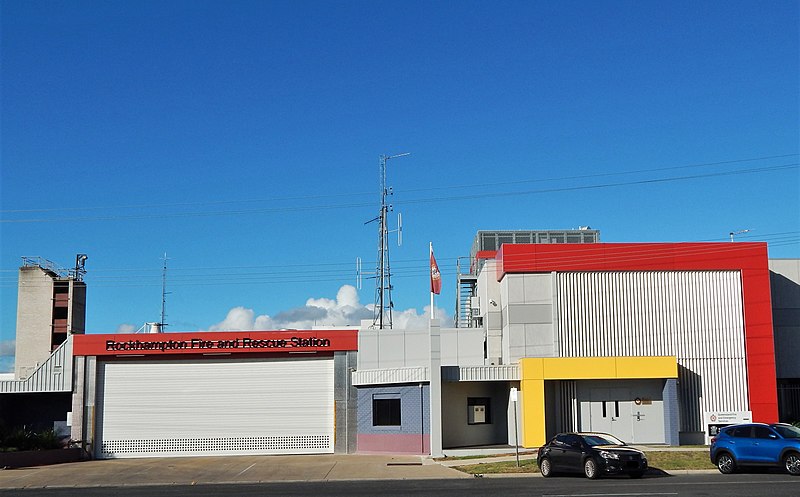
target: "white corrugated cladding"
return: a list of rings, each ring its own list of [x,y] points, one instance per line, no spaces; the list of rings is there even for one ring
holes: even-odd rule
[[[275,359],[199,359],[160,361],[124,361],[99,363],[96,423],[98,445],[97,456],[103,458],[193,455],[333,453],[334,435],[334,371],[332,358],[303,357]]]
[[[739,271],[647,271],[643,272],[566,272],[557,274],[558,298],[558,345],[561,357],[622,356],[676,356],[679,366],[679,396],[682,431],[701,431],[703,411],[733,411],[748,410],[741,276]]]

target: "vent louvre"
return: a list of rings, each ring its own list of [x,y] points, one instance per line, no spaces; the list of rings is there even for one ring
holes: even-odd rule
[[[291,452],[299,450],[314,449],[324,450],[330,448],[330,436],[324,435],[297,435],[295,436],[270,436],[231,438],[227,437],[192,439],[193,438],[175,439],[128,440],[104,440],[102,445],[101,452],[105,457],[112,457],[119,454],[142,453],[207,453],[211,451],[284,451]]]

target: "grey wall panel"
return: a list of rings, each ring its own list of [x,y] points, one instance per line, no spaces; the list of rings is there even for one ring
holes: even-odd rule
[[[515,304],[508,306],[508,316],[509,324],[542,323],[552,323],[552,304]]]
[[[502,284],[506,289],[506,300],[502,300],[504,304],[509,306],[527,303],[525,299],[524,284],[524,274],[507,274],[503,279]]]
[[[369,333],[362,329],[358,334],[358,364],[360,369],[376,369],[380,367],[379,349],[378,347],[379,343],[377,333]]]
[[[554,340],[554,328],[551,322],[547,324],[528,324],[524,325],[525,335],[526,357],[553,357],[555,353]]]
[[[777,378],[800,378],[800,344],[800,325],[791,326],[776,327],[775,332],[775,349]],[[800,319],[796,322],[800,324]]]
[[[800,363],[797,359],[800,355],[800,259],[771,259],[769,263],[775,345],[777,378],[800,378]]]
[[[475,366],[484,364],[484,358],[483,353],[485,336],[483,328],[441,328],[440,332],[441,346],[441,360],[443,366]],[[428,351],[427,348],[420,348],[419,353],[425,354],[426,360]]]
[[[536,273],[522,274],[524,298],[524,303],[541,304],[552,304],[552,297],[553,273],[542,274]]]
[[[360,368],[365,370],[391,368],[424,367],[429,365],[430,338],[427,330],[378,330],[360,329],[359,336],[358,363]],[[483,328],[441,328],[442,365],[484,365],[483,353],[484,332]]]
[[[681,403],[681,431],[697,431],[701,430],[703,410],[748,410],[741,278],[739,271],[654,271],[650,272],[587,272],[559,273],[557,277],[558,312],[557,335],[559,354],[563,357],[664,356],[675,355],[679,365],[679,395]]]
[[[386,332],[386,330],[379,333],[380,349],[380,367],[393,368],[403,367],[409,364],[406,360],[407,358],[406,353],[409,348],[407,345],[407,338],[413,340],[414,337],[409,337],[407,333]]]

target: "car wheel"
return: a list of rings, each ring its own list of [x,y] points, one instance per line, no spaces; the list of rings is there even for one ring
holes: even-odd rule
[[[632,472],[629,474],[630,478],[634,479],[638,479],[643,477],[644,473],[643,471],[634,471],[636,472]]]
[[[584,473],[587,478],[592,479],[596,479],[598,476],[597,463],[591,458],[587,458],[584,464]]]
[[[730,454],[726,453],[721,453],[717,458],[717,466],[720,472],[724,474],[731,474],[736,472],[736,462]]]
[[[540,462],[540,471],[543,477],[548,477],[552,475],[552,470],[551,461],[547,458],[543,458]]]
[[[786,471],[790,474],[795,476],[800,475],[800,454],[792,452],[785,455],[783,459],[783,464]]]

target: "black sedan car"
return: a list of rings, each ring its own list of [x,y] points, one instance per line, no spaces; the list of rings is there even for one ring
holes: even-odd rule
[[[601,433],[562,433],[557,435],[538,450],[538,463],[542,476],[548,477],[559,472],[583,472],[587,478],[593,479],[606,474],[626,474],[633,478],[641,478],[648,467],[646,458],[643,452],[627,445],[612,435]]]

